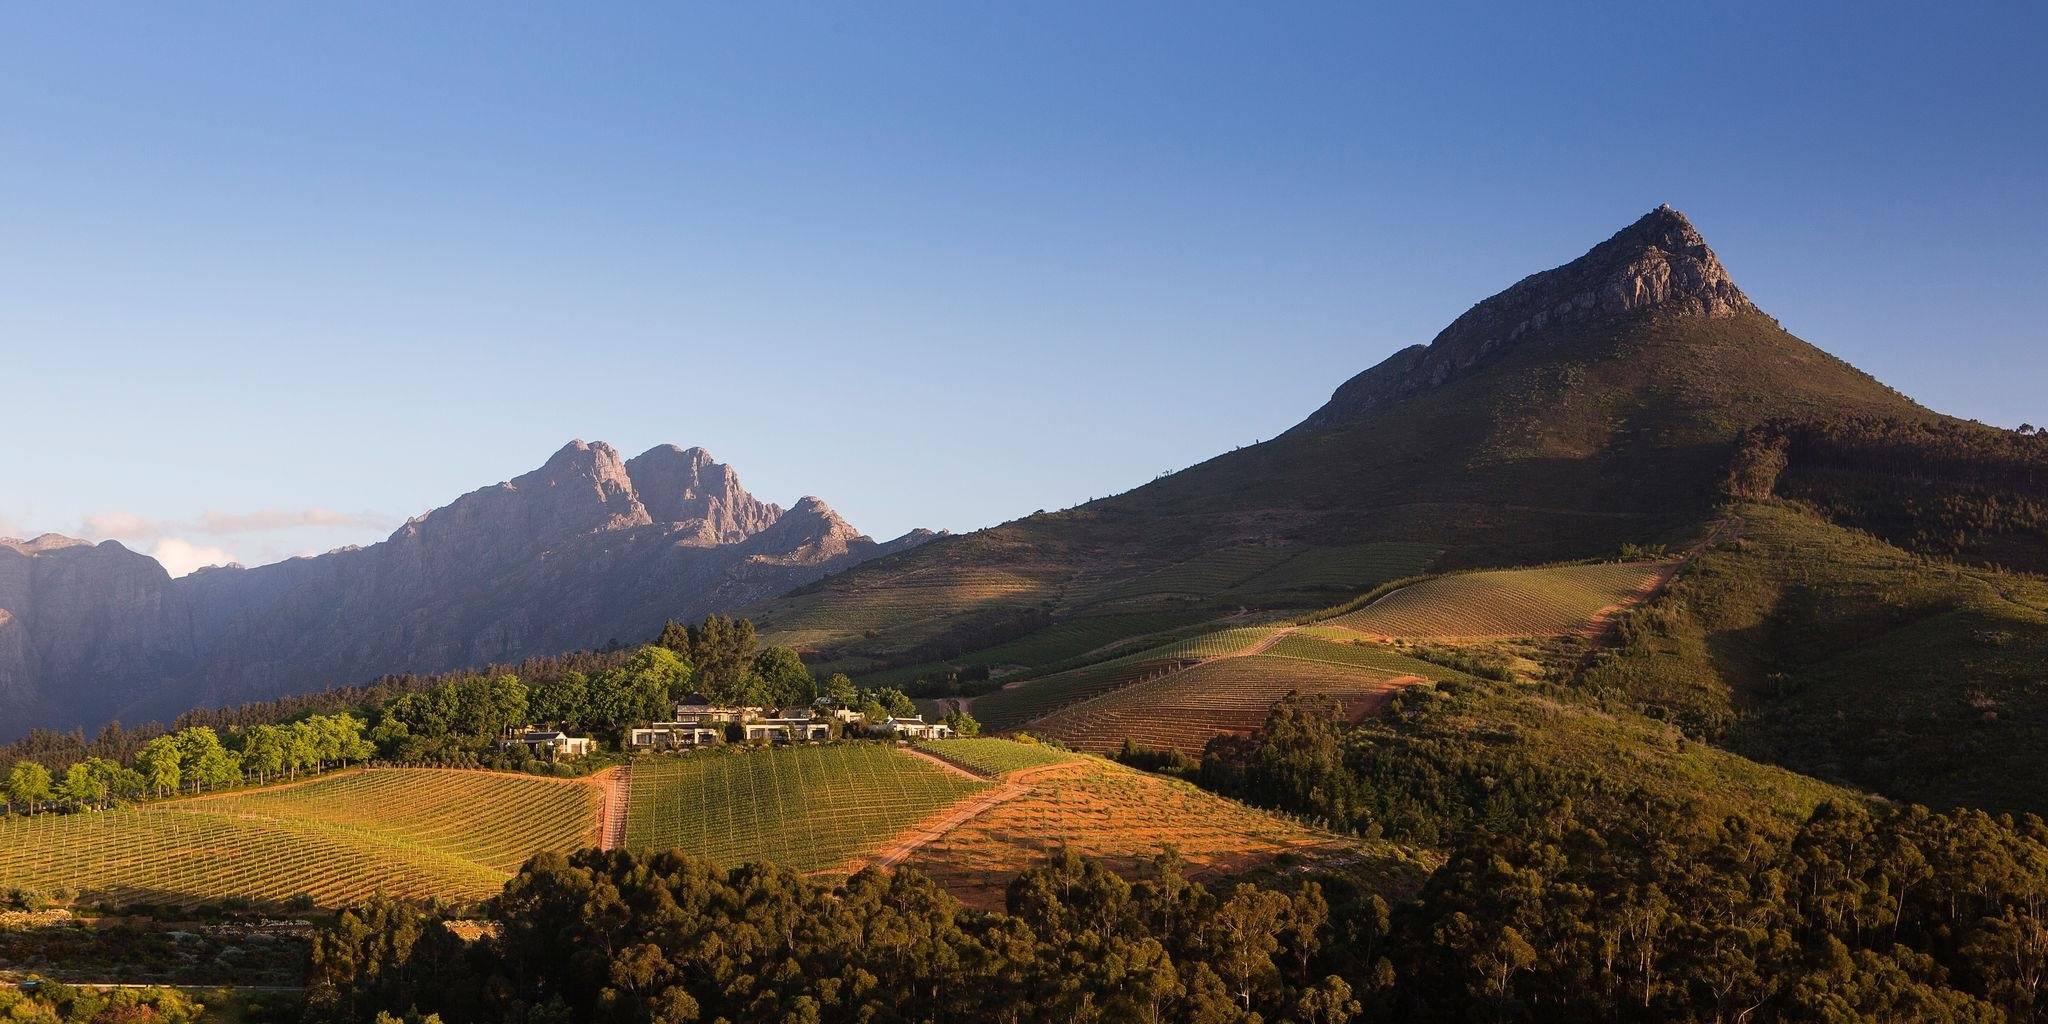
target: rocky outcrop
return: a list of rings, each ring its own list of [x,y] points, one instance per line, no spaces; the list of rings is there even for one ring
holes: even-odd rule
[[[577,440],[530,473],[470,493],[404,524],[382,543],[254,568],[217,567],[172,580],[154,560],[109,542],[96,545],[50,535],[31,541],[0,540],[0,740],[35,726],[91,726],[117,717],[130,722],[169,717],[191,706],[240,702],[399,671],[436,671],[649,636],[666,620],[739,607],[924,538],[916,535],[883,546],[862,534],[815,497],[787,511],[749,495],[734,471],[698,448],[658,447],[627,461],[608,445]]]
[[[1451,323],[1428,344],[1408,347],[1339,386],[1328,403],[1302,424],[1305,429],[1331,426],[1386,404],[1435,387],[1496,358],[1525,339],[1546,332],[1577,329],[1647,311],[1676,316],[1723,318],[1754,308],[1687,218],[1667,205],[1659,207],[1569,264],[1533,275],[1478,304]]]

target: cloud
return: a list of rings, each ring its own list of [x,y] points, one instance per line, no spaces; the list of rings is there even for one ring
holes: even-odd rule
[[[233,535],[308,527],[345,527],[378,528],[389,522],[384,517],[369,513],[343,513],[319,507],[301,509],[266,508],[247,513],[235,514],[212,511],[205,512],[191,528],[199,532],[217,535]]]
[[[115,512],[86,516],[81,525],[81,534],[93,539],[120,538],[142,540],[192,534],[225,537],[307,528],[349,528],[380,529],[388,526],[389,518],[371,513],[343,513],[320,507],[299,509],[266,508],[244,513],[230,513],[210,510],[191,521],[158,520],[126,512]]]
[[[172,577],[184,576],[197,569],[208,566],[229,564],[236,559],[222,548],[199,545],[177,537],[164,537],[157,542],[150,553]]]
[[[86,516],[82,522],[81,533],[88,538],[105,538],[118,536],[133,537],[154,537],[164,532],[163,524],[131,513],[115,512]]]

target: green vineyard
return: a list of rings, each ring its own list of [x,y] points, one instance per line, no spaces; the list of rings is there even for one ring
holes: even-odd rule
[[[827,745],[712,752],[642,760],[633,765],[625,844],[637,849],[675,849],[728,866],[765,858],[804,871],[837,868],[892,838],[936,810],[988,785],[962,776],[882,744],[844,743]]]
[[[1534,569],[1463,573],[1435,578],[1396,590],[1364,608],[1331,620],[1329,624],[1370,635],[1404,639],[1479,639],[1562,635],[1586,628],[1603,609],[1633,600],[1650,590],[1672,563],[1639,562],[1560,566]]]
[[[555,780],[480,771],[390,768],[357,770],[256,791],[177,799],[110,811],[0,819],[0,889],[17,887],[48,893],[66,889],[92,900],[186,906],[234,897],[278,903],[304,894],[321,906],[336,906],[380,892],[396,896],[466,900],[491,896],[527,857],[544,850],[566,851],[595,843],[600,794],[588,780]]]
[[[998,777],[1019,770],[1069,760],[1073,755],[1051,747],[996,738],[960,738],[917,743],[919,749],[983,776]]]

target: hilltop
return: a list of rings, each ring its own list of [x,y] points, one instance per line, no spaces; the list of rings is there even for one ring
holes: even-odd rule
[[[1733,446],[1744,430],[1769,421],[1835,416],[1940,419],[1876,380],[1791,334],[1747,299],[1689,220],[1662,206],[1565,265],[1532,276],[1473,306],[1428,344],[1405,349],[1339,386],[1329,402],[1279,438],[1223,455],[1122,494],[1061,512],[1043,513],[876,561],[750,611],[770,633],[860,667],[949,659],[1061,618],[1168,607],[1191,614],[1260,606],[1309,607],[1325,596],[1429,568],[1525,564],[1609,554],[1625,544],[1677,544],[1698,535],[1713,515]],[[1421,554],[1381,571],[1366,567],[1304,593],[1296,572],[1272,570],[1359,557],[1361,544]],[[1150,600],[1116,584],[1171,567],[1193,581],[1166,599]]]

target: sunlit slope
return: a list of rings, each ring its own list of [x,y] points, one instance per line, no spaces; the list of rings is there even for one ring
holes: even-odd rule
[[[1676,562],[1631,562],[1547,567],[1533,569],[1463,573],[1426,580],[1389,593],[1361,609],[1331,620],[1327,624],[1371,636],[1416,640],[1486,639],[1564,635],[1594,627],[1598,615],[1649,595],[1675,566]]]
[[[878,743],[848,743],[831,745],[706,751],[685,756],[642,759],[633,766],[626,844],[638,849],[675,849],[728,866],[764,859],[805,871],[838,868],[884,844],[931,813],[989,785]]]
[[[99,900],[187,905],[235,897],[278,902],[303,894],[330,907],[378,893],[416,898],[477,899],[493,894],[527,857],[544,850],[565,851],[595,844],[600,794],[593,783],[451,769],[365,769],[259,791],[170,800],[122,810],[0,819],[0,889],[18,887],[47,893],[62,888]]]
[[[1007,887],[1017,874],[1063,849],[1098,859],[1126,877],[1136,877],[1170,845],[1184,861],[1183,870],[1199,880],[1262,866],[1287,853],[1307,861],[1338,860],[1392,892],[1414,888],[1435,861],[1392,844],[1337,836],[1205,792],[1187,783],[1141,772],[1094,757],[1077,757],[1032,769],[1024,779],[1029,792],[992,807],[913,852],[905,865],[933,876],[968,905],[988,909],[1001,908]]]

